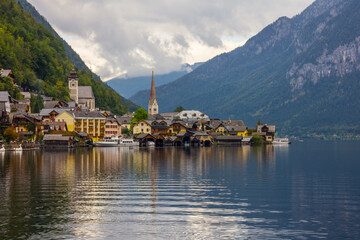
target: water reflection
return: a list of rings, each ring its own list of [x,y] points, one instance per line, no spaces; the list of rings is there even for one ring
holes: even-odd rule
[[[57,151],[32,151],[19,154],[7,152],[0,156],[0,201],[0,233],[8,239],[23,237],[28,238],[116,238],[120,235],[124,238],[194,238],[277,238],[320,237],[329,232],[322,220],[333,216],[323,208],[321,213],[313,215],[314,208],[308,201],[318,203],[321,197],[342,194],[342,201],[337,198],[326,202],[326,207],[336,207],[340,216],[344,217],[346,223],[357,220],[355,216],[346,210],[347,218],[344,214],[344,208],[337,206],[347,200],[354,201],[346,205],[347,210],[353,209],[360,200],[346,189],[330,188],[319,178],[307,174],[308,168],[295,158],[299,154],[288,147],[269,146],[260,147],[221,147],[184,149],[180,148],[110,148],[76,149]],[[330,176],[336,179],[334,185],[341,186],[354,179],[344,177]],[[354,235],[354,227],[346,230]],[[329,180],[329,175],[324,175],[323,181]],[[328,191],[324,196],[323,191]]]

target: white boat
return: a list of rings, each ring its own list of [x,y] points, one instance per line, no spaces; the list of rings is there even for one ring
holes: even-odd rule
[[[4,152],[5,150],[5,149],[3,145],[0,149],[0,152]]]
[[[273,144],[291,144],[291,143],[288,138],[275,138],[272,143]]]
[[[139,146],[139,143],[134,141],[133,139],[121,139],[120,142],[120,146],[130,146],[128,147],[133,146]]]
[[[138,143],[134,142],[133,139],[122,139],[118,137],[114,137],[114,136],[112,137],[104,137],[103,141],[96,141],[92,144],[97,147],[111,147],[128,146],[138,146]]]

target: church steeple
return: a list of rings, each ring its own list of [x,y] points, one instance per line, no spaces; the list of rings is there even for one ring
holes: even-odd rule
[[[153,69],[152,74],[151,90],[150,97],[148,107],[148,114],[151,115],[158,114],[158,105],[156,97],[155,85],[154,80],[154,71]]]

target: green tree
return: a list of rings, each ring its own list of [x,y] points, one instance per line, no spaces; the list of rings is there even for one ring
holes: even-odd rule
[[[7,142],[13,141],[19,138],[19,134],[11,127],[8,127],[4,132],[3,134],[5,139],[6,139]]]
[[[261,121],[262,120],[258,119],[257,124],[257,126],[262,125]]]
[[[180,112],[185,110],[186,109],[182,106],[178,106],[174,111],[175,112]]]
[[[135,123],[141,121],[139,120],[144,120],[148,119],[149,116],[147,111],[143,108],[138,108],[140,109],[137,109],[134,115],[131,120],[130,129],[130,131],[132,131],[134,124]]]
[[[128,128],[122,128],[121,133],[121,134],[125,135],[129,135],[130,132]]]
[[[253,144],[256,145],[260,145],[264,143],[264,138],[263,137],[258,135],[254,135],[253,138]]]
[[[132,124],[133,123],[137,122],[141,120],[148,119],[149,116],[147,111],[143,108],[138,108],[140,109],[137,109],[134,115],[131,120]]]
[[[38,113],[40,112],[43,107],[44,109],[44,103],[42,98],[40,94],[39,94],[36,96],[32,94],[31,95],[31,100],[30,98],[32,109],[31,108],[32,112],[33,113]]]

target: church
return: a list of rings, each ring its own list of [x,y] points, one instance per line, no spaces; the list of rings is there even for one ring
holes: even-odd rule
[[[159,112],[158,103],[156,97],[155,85],[154,80],[154,71],[152,71],[152,75],[151,90],[149,102],[148,107],[148,114],[151,115],[157,115]]]
[[[85,107],[89,109],[89,111],[94,111],[95,109],[95,98],[91,86],[78,86],[78,83],[79,79],[75,70],[74,69],[70,72],[70,76],[68,78],[68,82],[70,97],[79,107]]]

